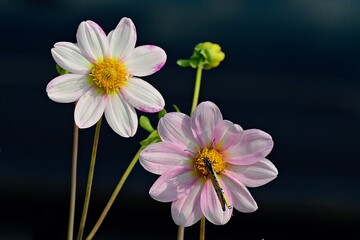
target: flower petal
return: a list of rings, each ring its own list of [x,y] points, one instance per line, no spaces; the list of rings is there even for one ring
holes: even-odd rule
[[[109,33],[108,37],[110,45],[110,57],[113,58],[117,58],[122,61],[124,61],[134,49],[135,47],[137,37],[136,30],[135,26],[130,18],[123,17],[120,21],[115,29]]]
[[[249,165],[261,160],[265,157],[271,152],[273,145],[273,141],[270,135],[260,130],[256,129],[250,129],[244,131],[240,140],[239,144],[233,146],[226,150],[226,151],[223,155],[227,162],[236,165]]]
[[[224,185],[224,191],[230,193],[232,198],[233,207],[239,211],[244,213],[256,211],[258,207],[255,201],[250,193],[246,187],[233,175],[231,171],[224,170],[222,173],[222,178]]]
[[[87,59],[93,63],[97,62],[99,59],[101,60],[108,56],[109,56],[109,44],[106,35],[99,25],[92,21],[84,21],[78,26],[77,36],[76,34],[78,45],[82,52],[87,58]]]
[[[233,210],[226,208],[224,212],[221,205],[221,204],[217,195],[214,187],[210,179],[207,179],[202,190],[200,199],[200,203],[202,211],[205,217],[212,223],[216,225],[223,225],[227,223],[230,219],[232,215]],[[231,195],[227,194],[227,192],[225,192],[226,195],[230,203],[232,202]],[[223,184],[221,184],[221,179],[219,178],[218,178],[219,182],[223,188]]]
[[[196,153],[198,149],[198,147],[191,130],[190,125],[190,117],[182,113],[178,112],[170,112],[172,113],[167,113],[164,117],[159,120],[158,128],[158,132],[161,138],[165,142],[169,142],[179,146],[180,149],[185,150]]]
[[[52,80],[48,84],[46,88],[47,93],[50,99],[57,102],[64,103],[68,103],[77,101],[80,97],[88,91],[91,87],[88,80],[89,77],[87,75],[71,74],[65,74],[57,77]]]
[[[225,120],[221,121],[219,121],[214,130],[214,135],[213,133],[214,141],[214,147],[221,152],[234,145],[238,143],[241,137],[241,131],[239,131],[238,127],[234,125],[231,121]]]
[[[161,69],[164,65],[166,61],[167,57],[165,51],[159,47],[152,45],[145,45],[135,48],[134,50],[128,58],[124,63],[128,69],[128,72],[133,75],[141,77],[150,75],[156,72]]]
[[[104,112],[104,110],[108,101],[108,95],[102,95],[97,92],[97,89],[93,88],[92,89],[83,95],[79,100],[76,105],[75,110],[75,121],[78,127],[81,128],[87,128],[93,126],[100,118]]]
[[[228,170],[232,171],[233,173],[232,175],[245,185],[251,187],[256,187],[261,186],[271,181],[276,178],[278,174],[278,170],[277,169],[272,162],[267,159],[263,159],[253,164],[249,165],[242,166],[238,165],[234,165],[228,164]]]
[[[67,42],[57,42],[51,50],[52,55],[55,61],[59,66],[68,71],[72,73],[83,74],[87,74],[89,73],[92,66],[92,63],[87,60],[81,52],[81,51],[77,45],[73,43]]]
[[[242,127],[240,125],[236,124],[233,125],[237,128],[238,131],[243,131]]]
[[[184,197],[176,201],[172,202],[171,209],[172,218],[176,224],[180,226],[187,227],[192,225],[199,221],[203,214],[200,207],[200,195],[202,187],[203,180],[199,179],[195,184],[191,191]]]
[[[152,113],[161,111],[165,106],[165,102],[161,94],[151,85],[147,82],[141,79],[137,78],[130,78],[127,83],[125,87],[121,88],[120,90],[123,95],[124,99],[137,109],[144,112],[148,112]]]
[[[191,190],[194,186],[194,183],[198,177],[193,168],[189,167],[186,168],[182,167],[177,167],[179,168],[174,168],[166,172],[159,177],[155,182],[151,188],[149,192],[150,196],[156,200],[162,202],[171,202],[179,199],[187,195]]]
[[[105,116],[110,127],[118,134],[123,137],[130,137],[134,136],[137,130],[138,124],[138,120],[136,112],[134,107],[130,106],[123,98],[120,94],[110,94],[109,97],[109,101],[105,109]]]
[[[179,166],[190,166],[192,163],[191,158],[192,154],[175,144],[168,142],[160,142],[149,145],[141,152],[139,160],[141,165],[148,171],[160,175],[167,171]]]
[[[203,148],[208,147],[213,143],[213,132],[216,126],[219,121],[223,120],[222,115],[218,107],[214,103],[207,101],[199,104],[191,115],[191,126],[194,135],[198,142]]]

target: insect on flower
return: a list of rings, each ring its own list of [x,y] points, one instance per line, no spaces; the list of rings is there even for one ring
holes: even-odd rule
[[[250,129],[244,130],[237,124],[223,118],[219,108],[212,102],[207,101],[199,104],[190,116],[179,112],[168,113],[158,121],[158,132],[162,141],[149,145],[141,152],[139,160],[142,166],[147,170],[160,176],[151,187],[149,191],[150,196],[160,202],[171,202],[171,212],[174,222],[181,226],[188,227],[200,220],[203,216],[212,223],[218,225],[224,225],[229,221],[234,210],[247,213],[256,211],[258,207],[247,187],[260,187],[276,178],[278,171],[271,161],[266,158],[273,148],[273,140],[269,134],[259,129]]]
[[[212,165],[212,164],[211,160],[207,157],[203,157],[205,158],[203,159],[206,167],[209,173],[208,176],[210,176],[211,181],[215,190],[222,207],[223,211],[227,210],[226,209],[225,207],[229,208],[227,209],[232,209],[232,207],[227,198],[226,197],[225,193],[218,180],[217,175]]]

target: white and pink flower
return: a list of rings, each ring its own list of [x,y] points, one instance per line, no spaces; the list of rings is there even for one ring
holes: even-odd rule
[[[246,187],[257,187],[265,184],[276,178],[278,172],[276,168],[266,157],[272,149],[273,141],[270,135],[258,129],[244,130],[238,125],[224,119],[218,107],[213,102],[202,102],[194,111],[190,117],[182,113],[176,112],[169,113],[159,120],[158,131],[162,141],[148,146],[140,153],[140,163],[147,170],[155,174],[161,175],[153,185],[149,192],[154,199],[163,202],[172,202],[171,211],[173,219],[177,225],[186,227],[195,224],[203,215],[212,223],[218,225],[226,224],[232,216],[233,207],[241,212],[253,212],[259,207]],[[218,186],[214,185],[214,177],[205,161],[210,161]],[[222,201],[226,203],[226,209]]]
[[[147,45],[135,47],[137,36],[135,26],[130,18],[122,18],[115,29],[106,35],[100,26],[92,21],[84,21],[79,25],[76,36],[78,43],[64,42],[57,42],[51,52],[56,64],[71,73],[58,76],[48,83],[46,90],[49,97],[54,101],[62,103],[77,102],[74,115],[75,121],[79,128],[87,128],[93,126],[105,112],[105,117],[109,125],[115,132],[124,137],[131,137],[136,133],[138,125],[136,109],[146,112],[157,112],[163,109],[165,102],[161,94],[150,84],[139,78],[153,74],[162,68],[166,61],[167,56],[164,50],[154,45]]]

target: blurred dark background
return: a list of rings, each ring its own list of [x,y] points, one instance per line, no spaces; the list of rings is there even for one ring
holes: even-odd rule
[[[0,92],[0,239],[66,239],[69,204],[74,104],[61,104],[53,102],[47,97],[45,89],[48,82],[57,75],[50,50],[55,42],[62,41],[75,42],[76,29],[81,21],[90,19],[98,23],[108,34],[123,16],[131,17],[137,28],[138,38],[137,45],[152,44],[160,46],[167,52],[168,60],[163,69],[154,75],[144,78],[159,90],[165,98],[167,111],[173,111],[172,104],[178,105],[183,112],[188,113],[191,107],[195,70],[179,68],[176,64],[177,59],[190,57],[194,47],[198,42],[209,41],[220,44],[227,57],[219,68],[204,72],[199,101],[211,100],[219,106],[225,118],[241,125],[244,129],[259,128],[271,134],[275,144],[269,158],[279,170],[278,178],[266,185],[249,189],[260,207],[255,213],[245,214],[235,211],[229,223],[223,226],[206,225],[206,239],[224,239],[231,237],[238,239],[327,239],[335,234],[350,235],[358,230],[360,217],[360,156],[359,152],[360,144],[360,1],[340,0],[267,1],[223,0],[194,1],[86,0],[75,1],[69,0],[1,0],[0,5],[0,63],[1,69]],[[137,164],[100,229],[94,239],[175,239],[177,228],[172,221],[169,203],[159,203],[149,197],[148,191],[157,177]],[[85,236],[92,228],[116,185],[147,133],[141,127],[132,139],[124,139],[115,134],[103,120]],[[78,180],[75,231],[78,227],[85,190],[94,131],[94,127],[79,132]],[[185,229],[185,239],[198,239],[199,224]],[[147,114],[156,126],[156,115]]]

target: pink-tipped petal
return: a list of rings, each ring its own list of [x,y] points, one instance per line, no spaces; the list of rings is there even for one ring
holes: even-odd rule
[[[194,169],[190,167],[188,168],[181,167],[177,168],[174,168],[166,172],[157,179],[151,188],[149,192],[150,196],[156,200],[162,202],[168,202],[175,201],[187,195],[191,190],[194,186],[195,181],[198,176],[194,171]]]
[[[223,120],[222,115],[218,107],[214,103],[207,101],[199,104],[191,115],[191,126],[193,133],[199,144],[203,147],[210,147],[213,142],[213,131],[218,122]]]
[[[191,152],[196,155],[198,147],[192,133],[190,126],[190,117],[182,113],[178,112],[172,112],[167,114],[162,118],[160,120],[158,126],[158,132],[161,138],[165,142],[169,142],[174,144],[184,151]]]
[[[273,141],[270,135],[260,130],[256,129],[250,129],[244,131],[240,140],[239,144],[233,146],[226,150],[226,154],[225,157],[227,162],[236,165],[249,165],[261,160],[268,155],[271,151],[273,147]]]
[[[210,179],[207,179],[207,180],[204,185],[203,189],[201,193],[200,202],[201,208],[204,215],[210,222],[216,225],[223,225],[227,223],[230,219],[231,218],[233,209],[229,209],[226,207],[224,212],[221,205],[221,204],[217,195],[214,187]],[[232,200],[230,195],[225,191],[226,196],[230,204],[231,204]],[[222,187],[223,185],[220,178],[219,177],[219,181],[221,185]]]
[[[137,109],[144,112],[148,112],[152,113],[161,111],[165,106],[165,102],[162,96],[152,85],[145,81],[141,79],[137,78],[130,78],[127,83],[125,87],[121,88],[120,90],[123,95],[124,99]]]
[[[187,227],[192,225],[199,221],[203,215],[200,206],[200,196],[202,185],[203,180],[199,179],[198,181],[189,193],[184,197],[176,201],[172,202],[171,209],[171,214],[173,219],[176,224],[180,226]]]
[[[134,136],[137,130],[138,124],[138,120],[136,112],[134,107],[130,106],[123,98],[120,94],[109,94],[109,100],[107,105],[105,109],[105,116],[110,127],[118,134],[123,137],[130,137]]]
[[[191,166],[192,163],[191,158],[192,154],[177,145],[167,142],[159,142],[150,145],[141,152],[139,160],[141,165],[148,171],[157,174],[161,175],[167,171],[180,166]]]
[[[227,120],[222,120],[224,121],[219,121],[214,130],[213,139],[214,137],[214,142],[213,144],[215,148],[221,152],[226,150],[228,148],[238,143],[241,138],[241,134],[242,132],[231,122]]]
[[[48,84],[46,88],[47,93],[50,99],[57,102],[64,103],[68,103],[77,101],[80,97],[88,91],[91,87],[88,80],[89,77],[87,75],[71,74],[65,74],[57,77],[52,80]]]
[[[235,176],[233,176],[231,171],[226,170],[221,173],[223,174],[222,178],[224,185],[224,190],[227,191],[231,190],[231,194],[233,206],[236,209],[241,212],[247,213],[256,211],[258,207],[257,204],[248,190],[245,185],[240,182]]]
[[[278,170],[277,169],[272,162],[267,159],[264,159],[250,165],[240,166],[242,165],[234,165],[228,164],[228,170],[232,171],[233,173],[232,175],[245,185],[251,187],[256,187],[261,186],[271,181],[276,178],[278,174]]]
[[[110,53],[112,58],[117,58],[122,61],[126,60],[129,55],[134,50],[136,42],[137,37],[136,30],[135,26],[130,18],[123,17],[120,21],[115,29],[109,33],[108,37],[110,45]]]
[[[79,100],[76,105],[74,114],[76,125],[80,128],[87,128],[92,126],[97,123],[104,112],[106,105],[108,101],[108,95],[102,95],[97,92],[97,89],[93,88],[83,95]]]
[[[99,25],[92,21],[84,21],[79,25],[78,30],[76,36],[79,47],[81,51],[87,58],[87,59],[93,63],[97,62],[98,60],[102,60],[109,55],[109,44],[106,35]]]
[[[165,51],[159,47],[151,45],[144,45],[146,46],[141,46],[134,49],[134,50],[125,62],[126,67],[128,68],[128,72],[133,75],[141,77],[150,75],[156,72],[161,69],[164,65],[166,61],[167,57]]]
[[[56,63],[62,68],[72,73],[81,74],[87,74],[89,73],[92,66],[92,63],[87,60],[81,52],[77,45],[73,43],[67,42],[59,42],[54,45],[54,48],[51,49],[51,53]]]

